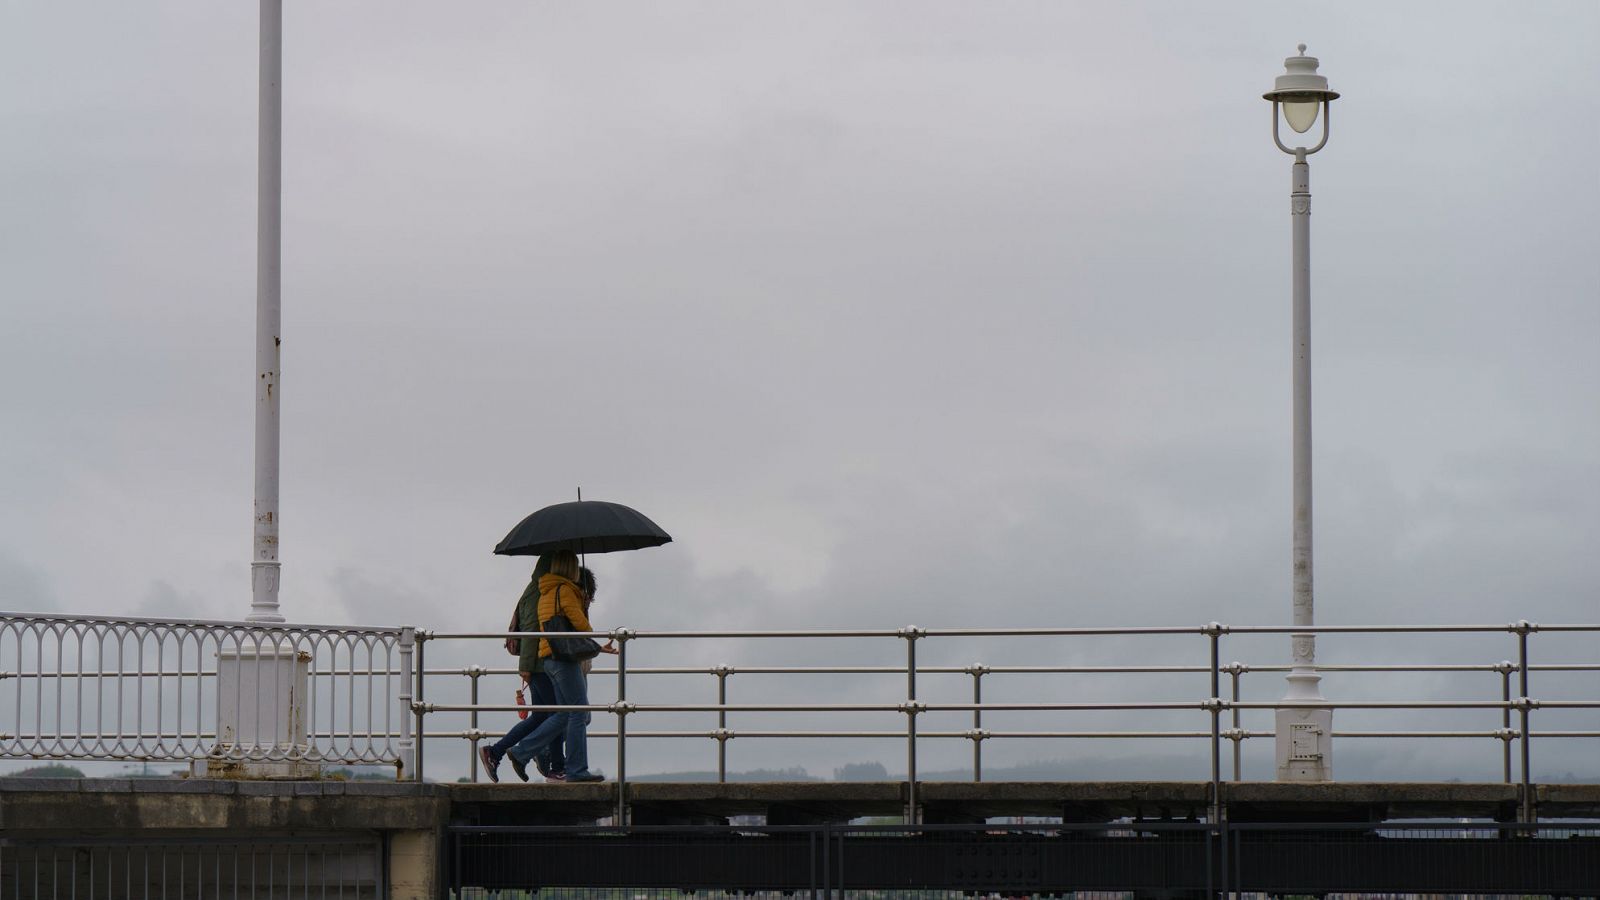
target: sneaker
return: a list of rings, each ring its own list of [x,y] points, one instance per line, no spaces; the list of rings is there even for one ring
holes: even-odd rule
[[[563,772],[549,772],[544,775],[546,783],[563,783],[567,781],[567,775]]]
[[[490,746],[480,746],[479,751],[479,757],[485,772],[490,781],[494,783],[499,783],[498,766],[500,762],[500,758]]]
[[[568,775],[565,780],[569,783],[585,783],[602,782],[606,779],[601,773],[592,772],[581,775]]]
[[[548,779],[553,774],[560,774],[554,773],[550,770],[549,759],[545,754],[540,754],[534,758],[533,762],[537,772]]]
[[[520,780],[526,783],[529,779],[526,769],[525,764],[521,761],[512,753],[508,753],[507,757],[514,772]]]

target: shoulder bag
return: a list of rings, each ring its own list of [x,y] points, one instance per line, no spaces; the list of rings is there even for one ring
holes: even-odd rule
[[[550,618],[540,623],[540,628],[547,636],[553,658],[562,661],[580,661],[593,658],[600,653],[600,645],[595,639],[587,637],[555,637],[554,634],[576,632],[569,619],[561,612],[560,599],[561,586],[558,585],[555,598],[555,614]]]

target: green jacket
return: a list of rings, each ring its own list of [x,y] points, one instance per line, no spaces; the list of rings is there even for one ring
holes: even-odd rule
[[[517,631],[526,632],[540,632],[537,610],[540,594],[537,580],[531,580],[519,599],[516,608]],[[542,664],[539,655],[541,641],[536,638],[523,638],[520,645],[519,672],[542,672]]]

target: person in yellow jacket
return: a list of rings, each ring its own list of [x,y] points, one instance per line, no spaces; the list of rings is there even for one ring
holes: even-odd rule
[[[540,639],[522,639],[518,644],[519,662],[518,669],[525,689],[534,706],[552,706],[556,704],[554,689],[540,658]],[[507,751],[527,736],[554,713],[537,711],[523,713],[521,719],[494,744],[479,747],[479,757],[487,777],[493,782],[499,783],[498,768]],[[530,580],[518,601],[508,627],[510,631],[539,632],[538,607],[541,578],[550,570],[550,556],[542,555],[535,566]],[[559,736],[534,761],[537,771],[547,782],[565,781],[565,760]],[[592,603],[595,592],[593,574],[582,568],[579,581]],[[527,770],[513,760],[515,772],[523,781],[528,780]],[[524,704],[524,690],[515,693],[519,706]]]
[[[564,737],[566,782],[596,782],[605,780],[603,776],[588,770],[586,736],[587,716],[584,710],[553,714],[507,752],[515,769],[521,770],[560,736]],[[571,551],[558,551],[550,556],[550,570],[539,579],[538,621],[543,624],[558,614],[564,614],[575,630],[582,632],[593,630],[586,613],[587,598],[579,587],[579,561]],[[561,660],[553,655],[548,640],[539,639],[539,654],[543,670],[553,682],[557,704],[563,706],[588,706],[585,674],[581,660]],[[603,652],[616,652],[609,644]]]

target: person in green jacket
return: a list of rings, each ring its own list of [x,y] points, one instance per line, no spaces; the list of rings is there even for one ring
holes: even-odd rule
[[[541,640],[523,637],[520,642],[519,671],[532,705],[556,705],[556,699],[553,684],[544,672],[539,653]],[[508,750],[544,722],[553,713],[546,711],[532,711],[493,745],[479,748],[480,759],[490,780],[499,783],[498,766]],[[541,630],[538,619],[539,581],[550,570],[550,556],[540,556],[529,583],[520,597],[515,610],[514,630],[522,632],[537,632]],[[565,781],[565,763],[562,740],[556,740],[534,760],[535,768],[548,783]],[[512,769],[521,780],[528,781],[526,768],[513,757]]]
[[[506,752],[515,763],[526,765],[547,749],[558,738],[564,738],[563,748],[566,759],[566,782],[601,782],[605,777],[588,769],[586,725],[588,718],[587,710],[559,711]],[[552,554],[551,571],[540,579],[539,619],[546,623],[559,614],[569,622],[571,630],[580,633],[593,631],[587,615],[588,598],[579,586],[580,564],[574,552],[562,550]],[[588,705],[586,681],[582,661],[602,652],[615,654],[620,650],[610,643],[603,646],[591,640],[578,646],[589,651],[587,656],[556,655],[552,646],[556,638],[547,634],[540,649],[544,670],[553,683],[558,704],[564,707],[584,707]]]

